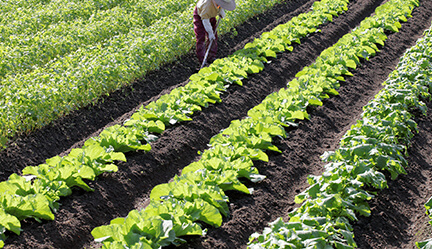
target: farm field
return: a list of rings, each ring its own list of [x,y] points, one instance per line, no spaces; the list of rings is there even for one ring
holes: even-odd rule
[[[89,184],[95,192],[76,191],[60,201],[61,206],[54,221],[44,221],[40,224],[32,220],[24,221],[21,236],[12,235],[7,239],[5,248],[89,248],[98,246],[92,240],[90,232],[94,227],[102,225],[117,217],[124,217],[132,209],[144,207],[148,201],[150,190],[156,185],[167,182],[184,167],[199,158],[196,152],[205,150],[210,138],[229,125],[230,121],[245,117],[248,110],[260,103],[267,95],[284,87],[300,69],[312,63],[320,53],[374,12],[375,8],[387,1],[355,0],[350,2],[348,11],[321,27],[321,31],[303,39],[301,45],[294,45],[293,52],[279,54],[267,64],[262,72],[243,80],[243,86],[233,86],[222,96],[222,103],[213,105],[194,115],[192,121],[180,124],[166,130],[152,145],[152,150],[146,153],[142,152],[127,153],[127,162],[118,163],[119,171],[113,174],[104,174]],[[342,136],[360,116],[363,107],[382,88],[381,84],[395,67],[405,50],[414,45],[425,29],[430,27],[432,19],[432,2],[422,1],[397,34],[389,33],[385,45],[376,56],[361,64],[338,90],[340,94],[325,100],[322,106],[309,108],[310,120],[299,122],[299,127],[287,129],[287,139],[276,139],[274,143],[283,153],[269,152],[269,162],[254,162],[256,168],[268,178],[260,182],[245,184],[256,189],[252,195],[228,191],[230,216],[224,220],[220,228],[209,227],[207,236],[187,238],[188,243],[180,248],[244,248],[250,235],[262,229],[278,217],[287,217],[287,213],[295,208],[294,196],[308,187],[306,178],[309,174],[318,175],[323,171],[320,156],[326,151],[336,149]],[[134,83],[131,87],[117,91],[95,106],[77,111],[55,122],[50,126],[21,137],[0,152],[1,180],[6,180],[11,173],[19,173],[25,166],[43,163],[45,159],[59,154],[64,156],[73,148],[82,146],[86,139],[97,134],[105,127],[124,122],[141,104],[146,104],[177,86],[184,85],[197,66],[193,52],[173,63],[165,66]],[[355,240],[360,248],[414,248],[414,242],[431,237],[431,229],[423,205],[432,194],[431,181],[431,126],[432,116],[429,110],[427,117],[418,115],[415,119],[419,126],[419,132],[413,139],[409,151],[407,174],[389,182],[389,189],[382,191],[371,201],[372,215],[366,218],[362,217],[354,226]],[[241,48],[252,39],[299,14],[308,11],[314,1],[299,0],[282,3],[271,10],[250,20],[238,27],[236,36],[229,34],[221,38],[219,56],[226,56]],[[426,104],[430,110],[432,105],[430,101]]]

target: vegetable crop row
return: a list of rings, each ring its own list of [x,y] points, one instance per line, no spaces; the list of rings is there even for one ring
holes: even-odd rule
[[[229,71],[225,68],[217,69],[223,64],[215,62],[210,68],[205,68],[195,75],[191,76],[191,82],[188,89],[188,95],[184,95],[185,91],[176,89],[172,93],[161,98],[165,103],[160,105],[158,101],[149,104],[146,109],[142,108],[125,126],[116,125],[105,130],[97,137],[88,140],[83,148],[72,150],[69,155],[62,157],[57,156],[49,159],[45,163],[38,166],[26,167],[22,172],[24,176],[20,176],[16,174],[11,175],[8,180],[0,183],[0,204],[2,208],[0,212],[0,241],[5,240],[4,229],[20,234],[20,220],[27,218],[43,219],[52,220],[58,207],[57,201],[63,196],[71,194],[71,188],[78,187],[88,191],[92,190],[83,180],[93,180],[103,172],[114,172],[119,169],[112,162],[126,160],[124,152],[135,150],[143,150],[147,151],[151,149],[149,142],[157,138],[151,133],[161,133],[167,125],[184,120],[189,120],[184,109],[179,109],[179,105],[196,110],[200,108],[199,102],[204,106],[221,99],[218,95],[228,87],[223,84],[235,82],[241,84],[241,78],[247,76],[246,70],[250,72],[259,72],[263,66],[262,62],[254,58],[259,58],[264,61],[266,55],[275,56],[275,51],[281,51],[281,40],[291,44],[287,37],[299,42],[300,38],[311,32],[315,32],[316,28],[297,26],[301,21],[306,25],[317,25],[346,10],[347,0],[334,1],[324,0],[314,4],[314,9],[311,13],[302,15],[272,32],[264,34],[262,38],[254,41],[255,47],[249,45],[232,56],[233,71]],[[241,65],[246,61],[250,65]],[[152,107],[161,105],[161,109]],[[270,43],[276,41],[276,46]],[[201,89],[199,84],[205,84]],[[174,102],[173,96],[178,97]],[[142,114],[145,109],[147,113]],[[285,44],[288,48],[290,44]],[[157,110],[166,112],[156,112]]]
[[[0,7],[1,12],[3,13],[7,12],[12,11],[16,8],[27,7],[29,6],[42,5],[50,2],[52,0],[27,0],[29,1],[23,0],[6,0],[1,2]]]
[[[141,30],[163,17],[171,15],[177,12],[182,12],[189,8],[195,2],[191,0],[178,1],[180,2],[166,1],[158,1],[156,4],[151,1],[143,1],[127,8],[123,6],[119,6],[103,11],[94,12],[89,18],[84,20],[80,18],[70,21],[64,21],[50,25],[45,29],[34,34],[22,33],[17,33],[16,26],[9,26],[1,28],[3,39],[0,43],[0,82],[5,75],[10,74],[12,78],[13,75],[27,73],[37,68],[44,68],[46,63],[53,63],[62,57],[79,49],[84,51],[86,46],[103,48],[108,45],[111,45],[110,38],[129,33],[130,30]]]
[[[192,23],[192,14],[193,6],[191,5],[188,10],[170,15],[162,18],[148,27],[141,29],[136,28],[127,33],[112,37],[104,47],[95,45],[80,48],[72,54],[53,60],[47,68],[36,68],[28,74],[19,74],[5,77],[0,87],[0,145],[4,145],[8,139],[18,134],[39,128],[64,115],[83,106],[93,103],[99,97],[130,83],[139,76],[145,75],[148,71],[157,69],[161,64],[175,60],[179,56],[190,50],[194,43]],[[281,0],[263,1],[239,0],[236,13],[229,12],[220,26],[219,33],[223,34],[252,16],[269,8]]]
[[[114,219],[107,225],[95,228],[92,233],[96,241],[103,242],[102,248],[157,248],[171,244],[178,244],[185,241],[181,236],[190,235],[201,235],[205,233],[197,222],[198,221],[217,227],[221,225],[223,216],[228,216],[228,197],[223,191],[235,190],[250,194],[253,191],[240,181],[244,178],[256,183],[264,178],[253,165],[253,160],[269,161],[265,150],[281,152],[272,143],[273,136],[286,137],[284,126],[295,126],[294,120],[308,118],[307,105],[321,105],[323,99],[328,98],[328,94],[338,94],[335,89],[339,87],[339,81],[344,81],[344,76],[351,75],[349,68],[355,68],[360,62],[360,58],[367,59],[378,51],[376,44],[383,45],[386,38],[384,29],[397,31],[401,20],[405,21],[410,14],[416,1],[407,4],[400,0],[394,0],[376,9],[376,15],[363,21],[360,27],[344,37],[336,44],[322,53],[315,63],[298,73],[298,77],[289,83],[287,88],[270,95],[259,105],[250,110],[246,119],[233,121],[230,126],[210,140],[210,148],[202,153],[199,161],[192,163],[183,169],[181,174],[168,183],[155,186],[150,194],[150,203],[143,211],[132,210],[127,217]]]
[[[79,18],[88,19],[93,13],[110,9],[122,4],[131,2],[134,3],[138,1],[134,0],[130,1],[120,0],[73,0],[69,1],[53,0],[33,0],[15,1],[5,0],[0,3],[0,25],[2,32],[4,27],[9,27],[13,29],[14,33],[0,33],[1,37],[6,38],[6,40],[9,35],[21,33],[33,34],[46,28],[48,26],[63,21],[69,22]]]
[[[351,222],[357,220],[356,213],[369,216],[371,212],[367,201],[374,197],[375,191],[387,188],[387,181],[382,171],[389,172],[393,180],[400,174],[405,174],[407,148],[410,144],[410,140],[417,131],[417,124],[413,121],[411,112],[419,110],[425,115],[427,110],[422,99],[431,99],[432,81],[432,32],[430,28],[425,33],[425,37],[418,40],[416,45],[406,51],[396,68],[383,84],[384,88],[363,109],[362,119],[358,120],[347,132],[341,140],[339,149],[333,152],[325,152],[322,157],[327,163],[324,167],[324,173],[320,176],[309,176],[308,181],[311,186],[294,199],[303,205],[289,214],[290,220],[286,223],[280,218],[270,223],[270,227],[264,229],[262,234],[255,233],[250,238],[249,248],[356,248]]]

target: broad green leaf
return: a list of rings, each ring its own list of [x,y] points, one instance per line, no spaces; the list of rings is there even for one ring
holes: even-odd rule
[[[304,118],[308,118],[308,116],[306,112],[302,111],[293,111],[295,112],[291,112],[291,117],[295,119],[303,120]]]
[[[350,59],[349,59],[345,61],[346,66],[353,69],[356,69],[357,65],[355,61]]]
[[[358,156],[362,157],[369,154],[369,153],[373,148],[374,147],[369,144],[364,144],[366,145],[360,145],[352,147],[352,150],[353,154]]]
[[[252,65],[248,66],[246,71],[251,74],[259,73],[261,70],[261,68],[255,65]]]
[[[325,91],[328,93],[336,96],[339,95],[338,91],[337,91],[334,89],[329,89]]]
[[[72,178],[73,177],[66,179],[66,182],[69,187],[73,187],[75,186],[79,187],[88,192],[93,192],[94,190],[85,183],[82,179],[83,178],[78,177]]]
[[[101,226],[94,228],[91,232],[91,233],[94,238],[96,242],[111,241],[118,240],[122,240],[123,235],[122,234],[122,230],[119,224],[113,224],[109,225]]]
[[[201,200],[195,202],[193,208],[194,212],[199,212],[199,220],[206,222],[208,224],[212,225],[216,227],[220,227],[222,223],[222,217],[218,209],[206,202]],[[189,212],[193,210],[188,210]]]
[[[1,208],[0,210],[0,227],[2,226],[8,230],[13,232],[18,235],[20,235],[21,230],[21,226],[20,222],[17,217],[14,216],[4,212]]]
[[[214,72],[215,73],[211,73],[211,74],[206,76],[206,79],[210,81],[217,81],[219,79],[219,75],[218,74]]]
[[[77,173],[73,174],[76,176],[78,176],[85,179],[94,180],[96,176],[92,168],[84,165],[79,168]]]
[[[161,197],[169,195],[170,191],[171,188],[169,187],[167,183],[163,184],[156,185],[151,191],[149,199],[154,199],[156,200],[160,198]]]
[[[266,57],[270,57],[274,58],[278,57],[276,56],[276,52],[270,49],[263,51],[263,55]]]

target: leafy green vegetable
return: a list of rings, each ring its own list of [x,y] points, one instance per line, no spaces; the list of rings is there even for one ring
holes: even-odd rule
[[[388,186],[385,177],[379,170],[386,170],[390,172],[393,179],[405,172],[404,168],[407,164],[404,158],[406,154],[406,146],[402,143],[409,144],[409,140],[417,128],[408,110],[412,108],[420,108],[424,111],[424,105],[419,98],[426,96],[430,98],[427,88],[419,86],[420,82],[415,80],[409,81],[397,75],[398,68],[383,85],[387,86],[364,108],[363,119],[356,122],[341,140],[341,147],[333,152],[327,152],[321,157],[328,163],[322,176],[309,176],[308,181],[311,186],[295,197],[295,201],[303,205],[289,214],[290,220],[285,223],[281,218],[269,224],[270,228],[265,228],[262,234],[255,233],[250,236],[248,248],[356,248],[350,222],[357,220],[356,213],[368,216],[370,211],[367,201],[374,197],[374,192],[370,191],[371,188],[383,189]],[[361,25],[350,34],[343,37],[329,50],[325,50],[315,64],[297,74],[298,79],[289,85],[303,88],[307,86],[301,78],[306,78],[309,73],[315,73],[322,69],[325,73],[326,67],[321,66],[327,63],[334,68],[342,64],[345,68],[339,66],[338,74],[327,74],[328,77],[338,77],[345,74],[341,71],[356,67],[359,58],[368,58],[374,55],[378,48],[369,42],[380,43],[386,39],[382,28],[395,31],[399,24],[399,20],[406,20],[413,8],[419,1],[407,1],[393,0],[377,8],[375,16],[362,21]],[[432,64],[422,61],[422,66],[426,69],[419,74],[428,77],[432,68]],[[398,66],[402,67],[414,58],[409,53],[403,58]],[[409,95],[390,97],[395,89]],[[425,91],[409,91],[408,89],[421,89]],[[404,76],[410,75],[409,71],[404,72]],[[417,74],[416,70],[412,70],[413,74]],[[352,39],[358,35],[359,39]],[[338,48],[344,49],[339,52]],[[367,186],[368,190],[363,188]]]

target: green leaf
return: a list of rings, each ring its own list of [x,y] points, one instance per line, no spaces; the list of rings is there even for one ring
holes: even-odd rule
[[[246,72],[250,74],[252,74],[259,73],[261,70],[262,69],[255,65],[251,65],[247,67]]]
[[[183,167],[182,174],[182,175],[185,174],[192,172],[194,172],[200,169],[203,169],[204,167],[204,165],[202,163],[198,162],[194,162],[190,164],[184,168]]]
[[[268,162],[269,159],[267,154],[262,151],[263,150],[257,149],[248,149],[250,148],[246,149],[247,153],[244,155],[248,155],[252,160],[260,160],[266,162]]]
[[[347,59],[349,60],[345,60],[345,65],[350,68],[355,69],[356,69],[357,65],[355,61],[351,59]]]
[[[219,78],[219,74],[215,72],[214,72],[210,74],[205,77],[205,79],[213,82],[217,81]]]
[[[369,155],[369,153],[373,148],[373,146],[369,144],[364,144],[366,145],[360,145],[352,147],[353,154],[358,156],[362,157],[366,155]]]
[[[326,92],[335,96],[339,95],[338,91],[337,91],[334,89],[326,89]]]
[[[318,99],[308,99],[308,103],[311,105],[320,106],[322,106],[323,102]]]
[[[120,225],[111,224],[109,225],[101,226],[94,228],[91,232],[92,236],[93,236],[96,242],[111,241],[117,240],[121,240],[122,236],[121,229]]]
[[[430,197],[426,203],[424,205],[427,211],[432,210],[432,197]]]
[[[206,202],[202,200],[197,200],[194,204],[194,206],[190,208],[192,209],[186,210],[190,213],[191,212],[199,212],[199,220],[206,222],[208,224],[212,225],[216,227],[220,227],[222,223],[222,217],[218,209]]]
[[[164,196],[168,196],[170,192],[171,188],[169,187],[168,183],[164,183],[166,184],[161,184],[157,185],[152,189],[149,197],[150,199],[154,199],[156,200]]]
[[[416,246],[421,249],[432,249],[432,239],[430,239],[420,242],[416,242]]]
[[[75,186],[79,187],[88,192],[92,192],[95,190],[91,188],[79,177],[75,177],[77,178],[68,178],[66,182],[69,187],[71,187]]]
[[[116,165],[112,164],[107,164],[100,166],[99,169],[104,172],[109,172],[113,173],[118,171],[118,167]]]
[[[6,195],[1,196],[1,200],[5,212],[15,216],[19,219],[24,219],[28,217],[32,217],[38,220],[38,218],[49,220],[53,220],[55,215],[51,212],[49,202],[46,196],[39,194],[28,195],[24,196],[12,195],[4,194]]]
[[[336,241],[334,241],[336,249],[354,249],[355,247],[347,245],[343,243]]]
[[[13,232],[18,235],[20,235],[21,230],[21,226],[20,222],[17,217],[14,216],[6,213],[1,209],[0,210],[0,225],[7,229],[8,230]]]
[[[84,165],[79,168],[77,173],[74,174],[74,176],[78,176],[85,179],[94,180],[96,176],[92,168]]]
[[[266,57],[270,57],[274,58],[278,57],[276,56],[276,52],[270,49],[263,51],[263,55]]]
[[[308,114],[306,112],[302,111],[293,111],[295,112],[291,112],[291,118],[296,119],[303,120],[304,118],[308,118]]]
[[[151,132],[158,133],[162,133],[165,129],[165,124],[159,120],[155,120],[157,121],[150,121],[148,124],[148,131]]]

